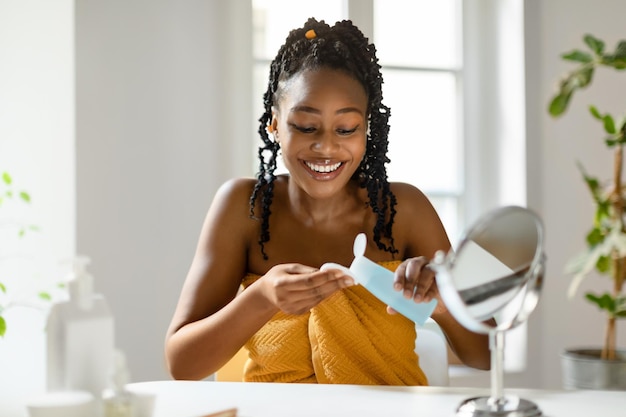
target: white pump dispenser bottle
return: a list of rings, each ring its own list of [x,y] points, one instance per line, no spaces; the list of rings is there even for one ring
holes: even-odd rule
[[[106,301],[102,295],[94,294],[94,278],[85,270],[91,259],[80,255],[73,260],[73,271],[68,278],[69,300],[53,304],[49,314],[47,324],[47,391],[81,390],[90,392],[98,399],[108,384],[109,376],[109,366],[113,358],[114,344],[114,320]]]

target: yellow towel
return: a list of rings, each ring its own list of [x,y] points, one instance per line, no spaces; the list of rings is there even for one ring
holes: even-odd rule
[[[374,385],[427,385],[426,377],[420,368],[414,346],[416,335],[414,323],[400,314],[390,315],[386,312],[386,306],[362,286],[357,285],[337,292],[304,315],[290,315],[279,312],[246,343],[249,355],[244,371],[244,381],[269,382],[287,382],[328,383]],[[243,280],[244,289],[260,277],[249,273]],[[392,271],[399,265],[399,261],[380,263]]]

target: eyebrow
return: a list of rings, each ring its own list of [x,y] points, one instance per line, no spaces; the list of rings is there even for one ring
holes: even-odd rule
[[[317,114],[321,114],[321,110],[308,106],[295,106],[291,108],[290,112],[292,113],[299,112],[303,112]],[[346,107],[337,110],[334,114],[343,114],[353,112],[363,115],[362,111],[355,107]]]

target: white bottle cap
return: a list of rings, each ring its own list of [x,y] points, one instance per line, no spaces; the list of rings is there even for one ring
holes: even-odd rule
[[[355,238],[353,245],[353,253],[356,259],[357,258],[363,256],[364,256],[367,246],[367,238],[365,234],[363,233],[359,233]]]
[[[367,245],[367,236],[363,233],[359,233],[355,238],[353,245],[353,253],[355,257],[355,261],[364,257]],[[320,268],[320,270],[325,271],[331,269],[336,269],[340,270],[347,275],[351,276],[355,282],[361,284],[363,283],[358,274],[355,274],[354,270],[339,264],[330,262],[323,264]]]

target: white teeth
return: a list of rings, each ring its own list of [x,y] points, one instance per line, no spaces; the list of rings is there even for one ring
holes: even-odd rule
[[[312,170],[321,173],[327,173],[332,172],[336,170],[341,166],[341,162],[336,163],[331,165],[318,165],[310,162],[306,162],[306,165]]]

